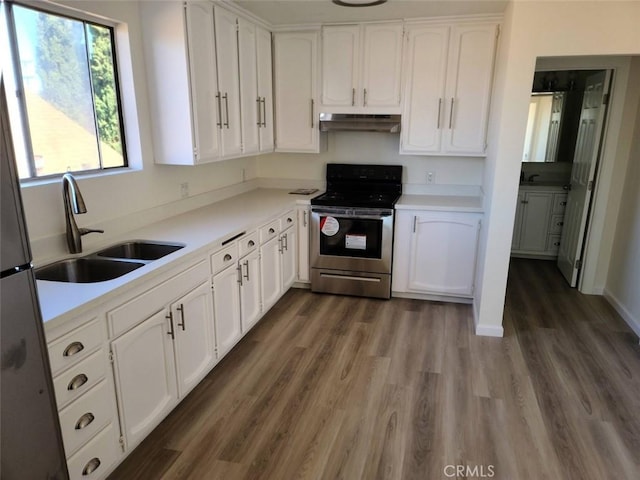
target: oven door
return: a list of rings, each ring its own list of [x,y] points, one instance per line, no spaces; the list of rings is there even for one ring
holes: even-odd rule
[[[318,268],[338,270],[385,273],[391,273],[393,225],[393,210],[388,209],[341,208],[337,207],[312,207],[311,222],[311,268]]]

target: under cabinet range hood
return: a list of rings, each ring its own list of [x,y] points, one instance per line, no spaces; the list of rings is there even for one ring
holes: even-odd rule
[[[333,131],[360,131],[375,132],[400,133],[400,122],[401,116],[396,114],[350,114],[320,113],[320,131],[324,132]]]

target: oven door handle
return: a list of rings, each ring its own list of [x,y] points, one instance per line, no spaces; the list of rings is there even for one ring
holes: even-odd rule
[[[362,219],[381,220],[385,218],[389,217],[393,215],[393,211],[385,212],[378,212],[366,214],[354,213],[337,212],[329,210],[315,209],[311,212],[322,215],[328,215],[336,218],[340,218],[353,219],[353,218]]]

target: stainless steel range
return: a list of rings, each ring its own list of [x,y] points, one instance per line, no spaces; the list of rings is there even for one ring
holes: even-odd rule
[[[392,165],[327,164],[327,192],[311,200],[311,291],[382,298],[390,298],[393,242],[394,205],[402,193],[402,166]]]

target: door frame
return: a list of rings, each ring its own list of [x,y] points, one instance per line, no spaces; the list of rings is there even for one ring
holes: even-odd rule
[[[602,137],[593,193],[587,219],[587,224],[582,256],[583,264],[579,275],[577,288],[581,293],[602,295],[605,287],[615,234],[618,214],[622,196],[622,189],[613,188],[624,177],[629,159],[629,152],[620,151],[618,137],[624,126],[625,102],[630,78],[631,56],[594,56],[592,57],[546,57],[537,59],[535,71],[586,70],[612,70],[612,78],[607,116]]]

